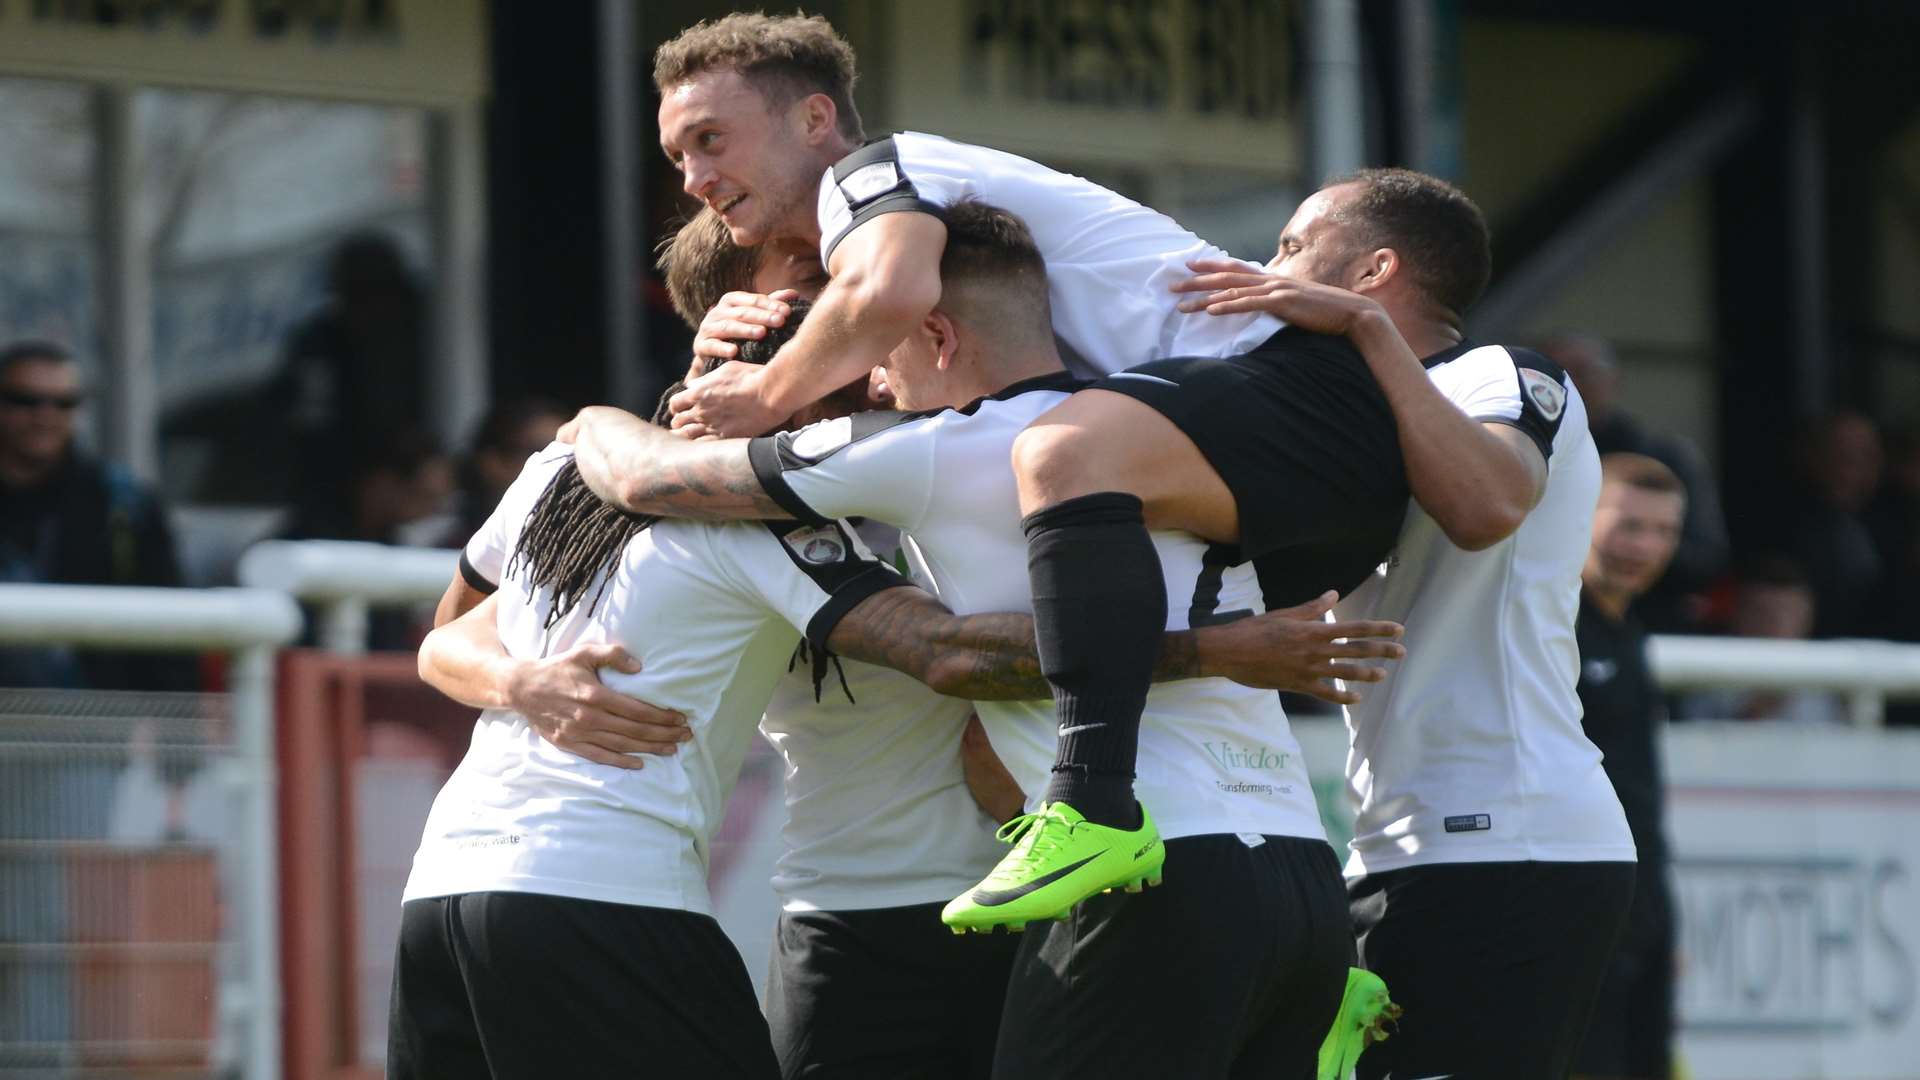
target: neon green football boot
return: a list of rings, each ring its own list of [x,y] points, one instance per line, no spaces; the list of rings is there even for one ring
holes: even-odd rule
[[[1166,849],[1151,818],[1142,806],[1140,826],[1130,830],[1092,824],[1065,802],[1051,802],[1002,826],[998,838],[1015,846],[981,883],[945,906],[941,920],[958,934],[970,930],[986,932],[1004,924],[1011,931],[1022,931],[1028,922],[1063,918],[1081,899],[1119,887],[1133,893],[1160,882]]]
[[[1322,1044],[1318,1058],[1318,1080],[1347,1080],[1367,1046],[1388,1039],[1387,1024],[1401,1016],[1402,1008],[1391,1002],[1386,984],[1376,974],[1357,968],[1349,968],[1344,993],[1334,1024]]]

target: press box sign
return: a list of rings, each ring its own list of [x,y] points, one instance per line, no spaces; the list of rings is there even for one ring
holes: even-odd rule
[[[898,9],[892,18],[886,79],[890,123],[1043,158],[1158,166],[1167,162],[1288,173],[1297,165],[1293,96],[1292,5],[1269,0],[953,0]]]

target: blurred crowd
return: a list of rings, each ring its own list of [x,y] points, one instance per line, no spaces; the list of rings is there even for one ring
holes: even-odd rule
[[[1782,434],[1788,445],[1779,498],[1764,531],[1768,541],[1739,550],[1729,543],[1727,524],[1712,473],[1698,449],[1682,438],[1650,428],[1621,405],[1621,372],[1607,343],[1590,337],[1566,336],[1543,341],[1541,349],[1567,369],[1582,392],[1599,452],[1637,452],[1663,462],[1681,478],[1689,494],[1681,544],[1671,569],[1638,611],[1655,632],[1826,639],[1876,637],[1920,642],[1920,426],[1885,430],[1864,413],[1846,409],[1811,418],[1796,432]]]
[[[422,294],[392,242],[367,233],[343,240],[328,263],[329,301],[289,334],[280,367],[244,401],[222,401],[169,421],[169,430],[224,429],[228,449],[199,490],[285,504],[272,535],[450,547],[461,545],[486,517],[523,463],[571,413],[564,403],[535,395],[496,401],[456,456],[428,432]],[[1741,550],[1732,542],[1712,470],[1698,447],[1633,415],[1614,350],[1600,338],[1567,334],[1541,341],[1538,348],[1570,371],[1581,392],[1600,453],[1639,453],[1665,464],[1686,486],[1686,513],[1678,550],[1665,576],[1634,608],[1651,631],[1799,639],[1877,637],[1920,642],[1920,428],[1884,429],[1862,412],[1840,411],[1812,419],[1794,437],[1780,510],[1763,547]],[[79,446],[77,418],[88,396],[82,365],[60,342],[26,341],[0,345],[0,581],[172,586],[181,583],[180,558],[168,513],[157,494],[116,463],[99,459]],[[197,672],[179,660],[45,648],[0,650],[0,685],[178,688],[194,685]],[[1845,712],[1833,694],[1703,694],[1677,703],[1679,715],[1837,722]],[[374,647],[411,648],[417,628],[404,620],[376,623]],[[1920,723],[1913,710],[1895,710],[1893,720]]]
[[[1880,638],[1920,643],[1920,426],[1885,429],[1860,411],[1840,410],[1811,418],[1788,439],[1779,499],[1762,531],[1768,540],[1742,549],[1732,544],[1715,480],[1700,451],[1685,440],[1643,423],[1622,405],[1622,373],[1609,343],[1592,337],[1565,335],[1542,341],[1540,348],[1571,373],[1588,408],[1590,426],[1600,453],[1631,452],[1657,459],[1675,473],[1686,487],[1687,501],[1679,547],[1665,576],[1635,604],[1635,615],[1655,633],[1694,633],[1791,640]],[[1678,718],[1765,719],[1817,723],[1842,723],[1847,713],[1838,695],[1824,692],[1713,691],[1686,696],[1676,703]],[[1920,724],[1920,710],[1898,704],[1889,708],[1889,723]]]

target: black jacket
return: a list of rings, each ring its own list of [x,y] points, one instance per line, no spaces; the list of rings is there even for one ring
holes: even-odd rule
[[[19,583],[178,586],[179,574],[172,537],[162,504],[123,467],[74,453],[43,484],[27,489],[0,488],[0,581]],[[0,685],[113,689],[192,689],[196,682],[193,664],[177,654],[127,653],[48,646],[0,649]]]

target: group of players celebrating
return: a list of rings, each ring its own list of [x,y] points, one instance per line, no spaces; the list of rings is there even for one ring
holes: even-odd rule
[[[1404,170],[1368,170],[1330,182],[1299,206],[1265,267],[1236,261],[1149,207],[1014,155],[912,132],[869,141],[853,104],[854,54],[823,19],[740,14],[690,27],[655,54],[662,147],[704,207],[662,256],[677,308],[698,327],[694,369],[650,422],[612,408],[585,409],[526,469],[466,549],[420,663],[430,683],[483,711],[470,750],[434,803],[406,890],[390,1027],[390,1076],[1257,1077],[1362,1077],[1560,1077],[1568,1072],[1633,891],[1635,849],[1618,801],[1580,724],[1574,620],[1600,470],[1580,400],[1559,368],[1532,352],[1465,340],[1460,321],[1489,279],[1488,230],[1473,202],[1441,180]],[[708,850],[756,723],[785,758],[788,820],[773,884],[782,902],[763,1008],[707,897]],[[1357,827],[1343,877],[1275,688],[1307,692],[1346,705]],[[1393,1037],[1359,1055],[1383,1007],[1382,978],[1403,1012]]]

